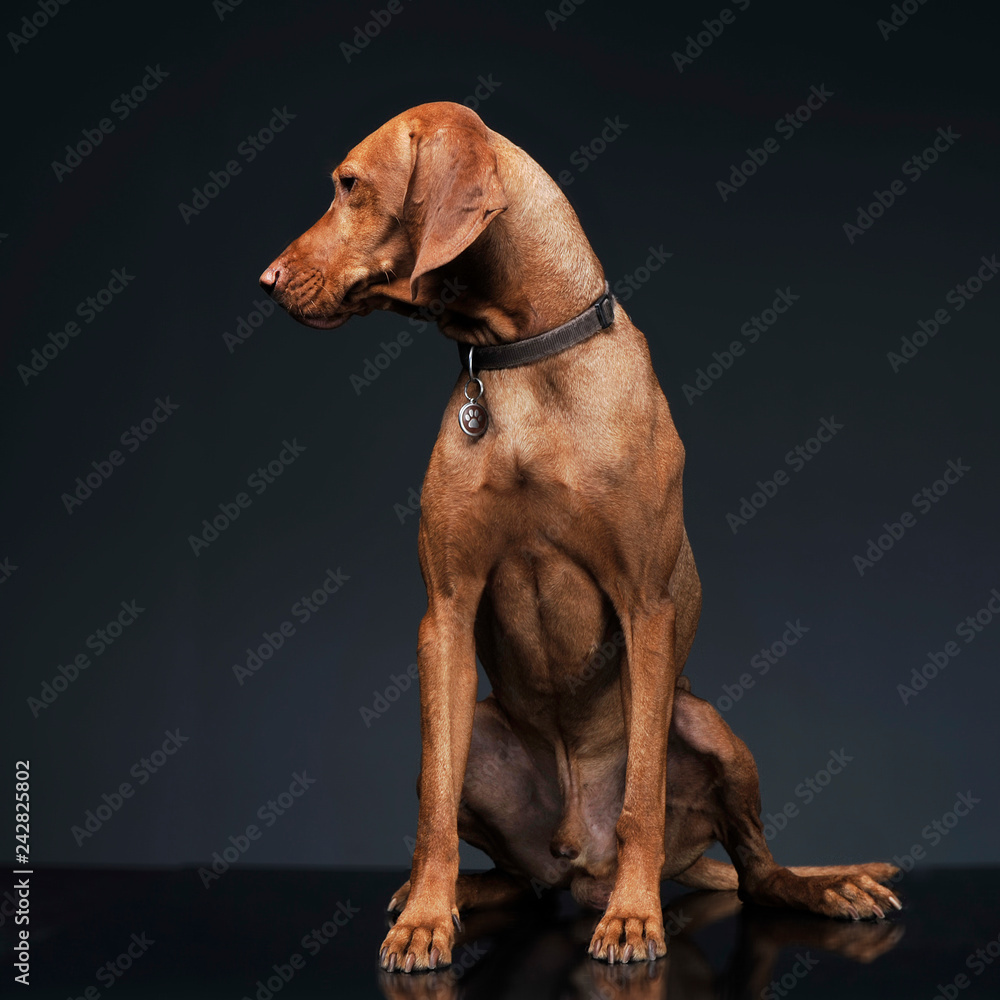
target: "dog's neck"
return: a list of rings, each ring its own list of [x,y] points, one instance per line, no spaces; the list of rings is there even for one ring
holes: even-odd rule
[[[510,206],[487,226],[479,238],[454,261],[422,279],[417,311],[435,317],[443,333],[453,339],[478,346],[513,342],[551,330],[582,312],[604,292],[604,272],[564,194],[548,174],[524,152],[504,139],[496,144],[500,175]]]

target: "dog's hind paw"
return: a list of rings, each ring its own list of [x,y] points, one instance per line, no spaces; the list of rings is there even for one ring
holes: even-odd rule
[[[863,919],[883,918],[889,910],[902,908],[899,901],[891,891],[880,883],[889,879],[898,869],[886,864],[873,863],[869,864],[810,868],[801,866],[794,869],[780,868],[769,875],[756,887],[747,894],[751,901],[767,905],[788,906],[836,918]]]
[[[410,881],[408,880],[394,892],[386,908],[388,913],[401,913],[407,902],[410,891]]]

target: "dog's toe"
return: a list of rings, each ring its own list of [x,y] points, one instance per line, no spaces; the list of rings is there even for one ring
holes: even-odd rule
[[[389,931],[381,947],[379,959],[381,968],[389,972],[398,971],[406,973],[423,970],[432,970],[450,964],[453,939],[453,926],[450,913],[446,919],[424,920],[412,923],[402,916]]]
[[[408,880],[394,892],[387,906],[387,912],[399,914],[405,906],[409,896],[410,888],[410,881]]]
[[[644,907],[636,911],[630,911],[627,907],[610,906],[594,930],[588,952],[594,958],[610,964],[649,961],[665,955],[667,950],[661,913],[658,908]]]

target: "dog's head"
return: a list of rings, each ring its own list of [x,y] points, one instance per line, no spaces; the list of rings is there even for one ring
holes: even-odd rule
[[[487,128],[476,114],[463,105],[441,102],[422,105],[393,118],[355,147],[333,171],[334,197],[324,216],[283,251],[260,276],[260,284],[294,318],[311,327],[328,330],[340,326],[352,315],[363,315],[375,308],[409,308],[426,304],[420,279],[451,261],[470,246],[508,205]]]

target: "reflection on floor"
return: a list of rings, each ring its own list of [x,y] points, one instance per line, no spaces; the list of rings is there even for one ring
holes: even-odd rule
[[[450,968],[421,975],[386,974],[377,970],[377,949],[388,925],[384,907],[405,872],[233,869],[208,882],[195,871],[46,870],[33,875],[31,898],[31,996],[96,1000],[113,989],[114,1000],[130,997],[223,997],[274,1000],[278,997],[373,998],[618,1000],[673,1000],[750,997],[772,1000],[793,994],[799,1000],[817,996],[967,998],[1000,996],[1000,869],[943,869],[911,872],[896,884],[905,910],[879,922],[852,923],[742,907],[733,893],[693,893],[666,882],[664,916],[669,936],[669,957],[658,962],[610,966],[589,960],[585,951],[598,915],[579,909],[565,892],[547,893],[533,905],[467,915]],[[0,893],[0,932],[7,970],[11,968],[12,926],[10,898]]]

